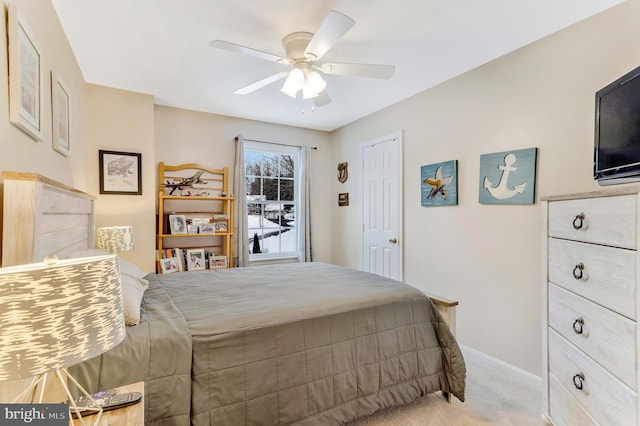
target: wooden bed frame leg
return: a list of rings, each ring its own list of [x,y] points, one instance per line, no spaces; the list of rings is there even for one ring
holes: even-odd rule
[[[445,321],[454,337],[456,336],[456,308],[459,303],[458,301],[437,296],[431,295],[427,295],[433,302]],[[453,396],[451,393],[443,391],[443,395],[447,400],[447,402],[451,404],[453,401]]]

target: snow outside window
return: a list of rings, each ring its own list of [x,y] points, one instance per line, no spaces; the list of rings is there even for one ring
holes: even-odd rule
[[[300,147],[254,142],[245,142],[245,174],[247,201],[249,251],[251,261],[275,258],[290,258],[299,256],[300,246],[299,219],[296,213],[300,211],[299,206],[300,191],[299,176]]]

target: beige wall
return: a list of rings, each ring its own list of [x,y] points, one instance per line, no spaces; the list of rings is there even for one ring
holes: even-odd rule
[[[594,92],[640,64],[640,26],[636,23],[640,12],[640,0],[631,0],[600,15],[555,34],[334,132],[333,162],[346,161],[357,163],[360,143],[397,130],[404,130],[404,245],[406,282],[429,292],[459,300],[458,335],[460,342],[537,375],[541,375],[541,212],[539,204],[516,206],[478,204],[480,154],[533,147],[539,147],[538,196],[598,189],[592,177],[594,101]],[[335,192],[351,192],[352,205],[347,208],[334,208],[335,238],[333,242],[332,262],[358,268],[362,265],[361,250],[353,250],[354,241],[361,241],[360,182],[358,173],[353,173],[346,188],[335,183]],[[420,166],[454,159],[459,161],[459,205],[455,207],[420,207]]]
[[[92,193],[99,194],[99,150],[119,151],[137,153],[141,153],[142,171],[142,195],[119,195],[109,194],[99,195],[96,204],[96,227],[133,225],[135,250],[119,254],[125,259],[132,261],[145,271],[150,272],[155,271],[155,204],[156,190],[154,152],[154,105],[152,96],[93,85],[87,85],[87,112],[89,123],[89,132],[88,143],[91,154],[88,159],[91,172],[88,179]]]
[[[333,248],[331,233],[326,231],[331,228],[330,206],[336,203],[331,184],[335,179],[337,168],[329,164],[330,150],[329,135],[324,132],[191,111],[161,106],[155,106],[156,164],[161,161],[171,165],[190,163],[198,163],[214,168],[229,167],[231,180],[235,162],[235,137],[241,135],[246,139],[251,139],[293,145],[304,145],[317,146],[317,150],[311,151],[312,193],[312,206],[313,252],[314,260],[328,262]]]
[[[35,172],[82,190],[88,190],[87,184],[88,166],[85,160],[87,153],[87,120],[84,106],[85,96],[84,80],[50,0],[15,0],[18,9],[40,49],[41,59],[41,110],[43,141],[37,142],[17,127],[9,122],[7,40],[5,19],[0,20],[0,100],[0,170]],[[72,156],[68,158],[53,150],[52,143],[51,89],[50,70],[54,70],[66,85],[71,97],[70,115],[71,119],[70,139],[72,148]],[[5,2],[0,2],[4,10]]]

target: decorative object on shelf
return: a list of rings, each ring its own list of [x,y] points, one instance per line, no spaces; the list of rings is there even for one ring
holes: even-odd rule
[[[187,233],[190,234],[199,234],[200,230],[200,226],[198,224],[194,224],[192,223],[187,225]]]
[[[52,121],[53,149],[66,156],[71,156],[70,133],[70,97],[69,92],[65,85],[54,71],[51,71]]]
[[[196,188],[195,185],[204,185],[208,184],[208,181],[201,178],[205,171],[199,171],[189,177],[168,177],[165,179],[164,188],[165,195],[188,196],[207,196],[211,195],[208,191],[200,188]]]
[[[228,268],[228,258],[225,256],[210,256],[209,259],[209,269],[217,269]]]
[[[142,195],[141,153],[135,153],[99,150],[100,194],[111,194]]]
[[[479,203],[484,204],[535,204],[535,194],[537,147],[525,149],[480,155],[480,174]]]
[[[348,162],[342,162],[338,164],[338,180],[340,183],[344,183],[347,181],[348,177]]]
[[[43,141],[41,110],[42,89],[41,68],[42,64],[39,46],[18,10],[17,5],[8,3],[7,23],[9,74],[9,120],[36,141]]]
[[[341,206],[348,206],[349,204],[349,193],[339,193],[338,196],[338,205]]]
[[[131,226],[115,226],[111,227],[106,227],[98,228],[96,246],[99,249],[112,253],[116,253],[134,250],[133,227]]]
[[[109,255],[61,260],[49,259],[43,262],[0,268],[0,327],[0,340],[12,343],[4,345],[0,355],[0,380],[13,380],[35,376],[28,387],[20,394],[15,397],[14,402],[25,402],[25,397],[30,401],[36,386],[40,385],[39,398],[41,404],[47,373],[53,373],[64,390],[68,399],[74,400],[67,385],[67,379],[78,387],[86,397],[90,398],[88,392],[68,373],[66,368],[99,355],[118,345],[126,336],[122,295],[122,289],[117,256]],[[97,407],[95,420],[97,425],[102,410]],[[71,410],[77,412],[79,408],[73,404]]]
[[[202,234],[213,234],[215,231],[214,225],[211,223],[203,223],[199,225],[199,233]]]
[[[179,259],[175,257],[172,257],[168,258],[164,258],[160,259],[161,271],[162,274],[177,272],[179,271],[178,260]]]
[[[213,225],[216,233],[217,232],[227,232],[228,230],[228,221],[225,219],[219,220],[221,219],[215,220],[214,218]]]
[[[458,201],[457,174],[457,160],[453,160],[429,165],[421,166],[421,205],[425,207],[434,206],[457,205]]]
[[[201,249],[190,249],[186,251],[187,261],[187,270],[189,271],[202,270],[206,269],[205,257],[205,253],[204,249],[200,248]]]
[[[170,232],[172,234],[187,234],[187,221],[185,216],[181,215],[171,214],[170,216],[169,214]]]

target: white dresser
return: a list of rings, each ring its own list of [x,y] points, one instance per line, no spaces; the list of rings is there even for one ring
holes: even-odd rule
[[[580,194],[543,197],[543,295],[543,415],[555,425],[640,425],[638,389],[640,352],[638,278],[640,271],[639,240],[640,186],[631,186]]]

